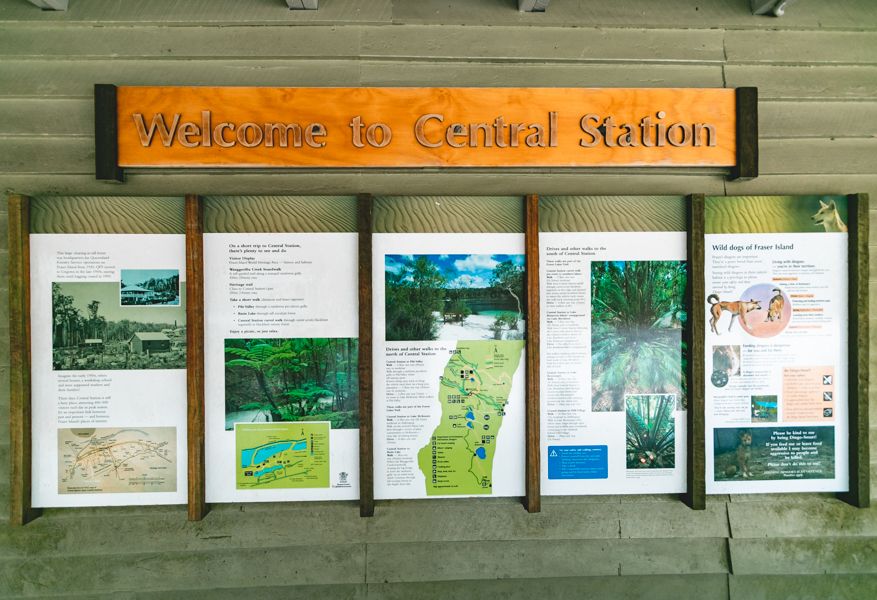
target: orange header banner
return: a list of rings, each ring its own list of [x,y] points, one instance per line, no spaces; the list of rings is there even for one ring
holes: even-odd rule
[[[264,168],[383,167],[611,167],[624,166],[731,167],[737,165],[737,89],[448,88],[265,88],[243,87],[121,87],[98,85],[96,89],[96,131],[100,160],[115,159],[115,168],[257,167]],[[114,107],[114,146],[101,125]]]

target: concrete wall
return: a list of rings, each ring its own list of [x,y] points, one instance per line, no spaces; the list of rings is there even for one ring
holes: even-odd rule
[[[23,0],[8,0],[0,6],[0,190],[43,196],[178,196],[184,192],[212,195],[469,195],[765,194],[868,192],[877,197],[877,5],[871,0],[794,3],[782,19],[750,16],[747,0],[554,0],[545,14],[519,15],[512,0],[323,0],[318,11],[288,11],[276,0],[155,0],[148,2],[72,0],[67,13],[42,12]],[[854,510],[825,495],[711,496],[706,511],[692,512],[674,498],[660,496],[545,498],[543,513],[529,515],[513,500],[492,499],[378,503],[375,518],[361,519],[353,503],[217,505],[202,523],[186,523],[184,507],[51,510],[23,529],[0,526],[0,597],[201,598],[352,598],[545,597],[860,598],[877,596],[877,509]],[[573,86],[759,86],[762,176],[752,182],[727,182],[720,172],[696,170],[422,170],[397,173],[387,170],[214,173],[133,173],[124,185],[95,181],[91,87],[96,84]],[[9,380],[4,206],[0,254],[0,414],[7,413]],[[8,512],[8,460],[0,460],[0,519]],[[0,417],[0,454],[8,454],[8,424]]]

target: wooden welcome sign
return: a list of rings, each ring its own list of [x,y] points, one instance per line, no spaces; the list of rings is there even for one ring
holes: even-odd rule
[[[99,84],[95,87],[96,133],[96,172],[98,179],[122,179],[124,168],[150,168],[499,167],[732,167],[732,177],[757,177],[757,93],[755,89],[419,88],[118,87]]]

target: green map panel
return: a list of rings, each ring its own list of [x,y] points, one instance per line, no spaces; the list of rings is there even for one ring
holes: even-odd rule
[[[418,452],[418,464],[426,479],[426,495],[488,495],[492,493],[493,481],[493,469],[497,438],[503,422],[514,375],[519,365],[525,342],[517,341],[459,341],[444,370],[441,380],[438,400],[442,410],[441,422],[432,435],[428,444]]]
[[[330,424],[326,422],[296,422],[292,423],[257,423],[235,424],[236,450],[236,489],[297,488],[329,488],[329,444]]]

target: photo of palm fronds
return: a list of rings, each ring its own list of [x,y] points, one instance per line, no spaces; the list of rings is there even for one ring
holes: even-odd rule
[[[684,304],[684,294],[687,281],[687,267],[684,261],[598,261],[591,264],[591,299],[592,411],[624,411],[624,397],[635,394],[672,394],[678,399],[678,409],[684,409],[686,401],[686,387],[685,372],[688,351],[681,332],[687,316]]]
[[[675,468],[675,426],[674,409],[676,401],[672,394],[656,394],[654,395],[634,395],[626,397],[626,463],[628,469],[661,468]]]

